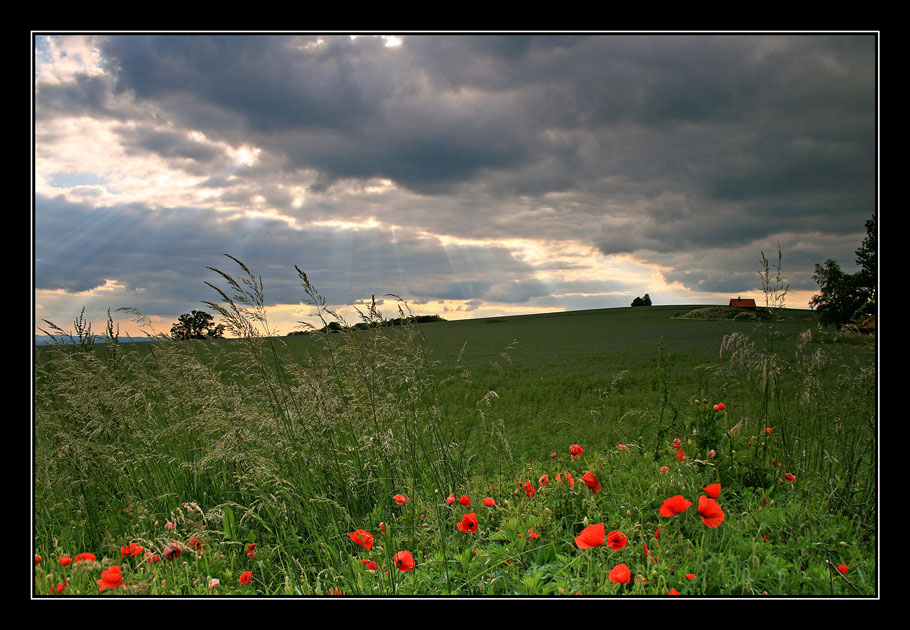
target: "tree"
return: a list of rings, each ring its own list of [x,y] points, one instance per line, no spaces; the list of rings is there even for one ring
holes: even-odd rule
[[[824,324],[833,324],[839,329],[844,325],[858,319],[863,319],[868,315],[875,312],[875,305],[877,298],[877,226],[876,215],[866,222],[867,235],[860,248],[856,250],[856,264],[860,266],[860,270],[853,274],[844,273],[836,261],[828,259],[823,266],[816,263],[813,278],[818,283],[821,293],[810,299],[810,306],[819,312],[819,321]]]
[[[630,305],[634,307],[639,306],[651,306],[652,304],[650,296],[646,293],[643,297],[636,297]]]
[[[223,338],[225,326],[222,324],[215,325],[213,315],[203,311],[194,310],[190,313],[179,316],[178,321],[171,327],[171,336],[176,339],[192,339]]]

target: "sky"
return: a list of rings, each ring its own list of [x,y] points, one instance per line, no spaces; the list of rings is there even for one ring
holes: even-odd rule
[[[788,307],[805,309],[818,287],[812,277],[815,264],[834,258],[849,273],[877,205],[877,33],[397,33],[163,33],[34,34],[32,235],[35,333],[49,321],[69,331],[80,311],[102,333],[109,308],[122,334],[144,335],[124,306],[145,314],[154,332],[167,333],[179,315],[221,300],[207,282],[231,292],[215,268],[236,277],[243,273],[228,253],[262,279],[270,334],[286,334],[316,321],[295,267],[303,270],[328,304],[353,325],[372,295],[386,317],[398,316],[395,294],[416,314],[437,315],[447,320],[626,306],[647,292],[654,304],[726,304],[731,297],[752,297],[762,306],[761,256],[781,265]]]

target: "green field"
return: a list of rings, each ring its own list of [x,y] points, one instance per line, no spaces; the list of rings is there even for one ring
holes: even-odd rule
[[[651,306],[468,320],[283,337],[49,347],[36,349],[35,441],[35,595],[42,596],[64,583],[63,595],[97,594],[111,566],[119,566],[124,580],[102,595],[462,596],[583,595],[612,596],[877,596],[877,538],[876,361],[874,337],[819,329],[812,311],[778,309],[770,320],[684,319],[696,306]],[[706,485],[720,483],[721,524],[709,527],[697,510]],[[600,522],[627,542],[582,548],[574,538]],[[693,505],[675,516],[660,515],[663,502],[680,494]],[[91,551],[97,559],[63,566],[57,559]],[[363,528],[376,539],[369,550],[349,535]],[[410,551],[416,566],[395,568],[396,551]],[[603,487],[595,493],[583,480],[592,472]],[[163,556],[171,544],[182,550],[178,562]],[[473,513],[478,529],[457,527]],[[622,564],[631,571],[627,583],[615,568]],[[572,444],[584,448],[579,458],[569,454]],[[470,507],[445,498],[470,497]],[[130,542],[143,550],[130,556]]]

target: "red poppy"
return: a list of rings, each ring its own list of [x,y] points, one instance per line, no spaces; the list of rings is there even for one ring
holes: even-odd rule
[[[93,553],[87,552],[83,552],[74,557],[73,560],[74,562],[89,561],[97,561],[96,557]]]
[[[374,561],[370,561],[366,559],[362,559],[361,562],[362,564],[366,565],[364,569],[372,571],[378,570],[378,564]]]
[[[380,533],[384,535],[385,533],[386,524],[384,522],[380,522],[379,525]]]
[[[549,481],[549,477],[546,473],[539,478],[538,482],[539,486],[543,486],[548,485]]]
[[[599,492],[602,488],[597,478],[594,474],[589,471],[585,473],[582,477],[582,479],[585,483],[592,491],[595,494]]]
[[[464,495],[459,498],[459,502],[462,506],[469,507],[471,503],[469,497],[465,495]]]
[[[667,466],[663,466],[660,468],[660,472],[665,473],[669,471],[669,467]]]
[[[660,509],[660,515],[666,517],[670,517],[683,512],[689,507],[693,505],[693,503],[687,500],[681,495],[676,495],[665,500]]]
[[[39,564],[42,560],[42,558],[41,556],[36,554],[35,557],[35,565]]]
[[[573,459],[578,458],[585,451],[580,445],[574,444],[570,446],[570,452]]]
[[[673,442],[673,448],[679,449],[680,448],[682,444],[679,438],[675,438]]]
[[[362,547],[366,550],[370,550],[373,546],[374,538],[371,533],[363,529],[357,529],[352,533],[348,534],[349,538],[355,543]]]
[[[256,545],[254,543],[250,543],[247,548],[246,554],[249,559],[254,559],[256,554],[256,550],[255,549]],[[370,544],[372,544],[372,536],[370,536]]]
[[[64,567],[69,565],[73,560],[72,558],[67,556],[64,556],[59,558],[59,563]]]
[[[575,541],[579,548],[584,549],[600,546],[605,542],[605,532],[604,523],[599,523],[584,528],[579,535],[575,537]]]
[[[451,493],[445,500],[446,503],[448,504],[452,504],[455,500],[455,498],[454,493]]]
[[[118,588],[120,585],[123,579],[119,565],[114,565],[101,573],[101,579],[96,580],[96,582],[99,586],[99,592],[106,590],[108,588]]]
[[[626,451],[628,451],[628,447],[622,444],[619,444],[618,446],[619,450]]]
[[[393,556],[393,562],[398,569],[403,572],[408,572],[413,570],[415,563],[411,553],[406,550],[397,552]]]
[[[529,528],[528,533],[528,537],[529,539],[534,538],[539,538],[540,534],[536,532],[535,532],[533,528]]]
[[[552,452],[550,457],[552,458],[556,458],[557,457],[557,453],[556,452]]]
[[[177,543],[171,542],[163,549],[162,554],[167,560],[172,561],[176,559],[180,556],[182,550],[181,546]]]
[[[191,537],[188,543],[188,544],[191,548],[200,549],[201,549],[202,545],[202,540],[194,537]]]
[[[496,504],[495,500],[491,497],[487,497],[483,499],[483,504],[488,507],[494,507],[497,505]]]
[[[617,565],[610,571],[608,576],[610,581],[616,583],[629,583],[631,576],[631,572],[626,564],[622,563]]]
[[[121,557],[131,556],[135,556],[140,554],[143,552],[143,548],[137,544],[132,542],[127,546],[121,546]]]
[[[531,497],[536,491],[529,480],[522,485],[528,497]]]
[[[844,563],[840,563],[837,568],[842,574],[846,574],[848,570],[848,566]]]
[[[716,528],[722,523],[725,517],[724,513],[718,504],[713,500],[703,495],[699,497],[698,512],[702,517],[703,523],[710,528]]]
[[[239,576],[238,583],[245,585],[250,583],[252,579],[252,571],[245,571]]]
[[[565,477],[568,481],[570,485],[570,486],[573,490],[575,485],[573,476],[569,473],[565,473]]]
[[[676,459],[677,458],[679,462],[681,462],[686,458],[684,452],[685,451],[681,448],[677,451],[676,455]]]
[[[722,402],[715,405],[714,408],[715,411],[720,411],[725,410],[725,406]]]
[[[627,542],[627,537],[623,535],[621,531],[611,531],[606,536],[606,545],[614,550],[619,550],[626,546]]]
[[[403,505],[410,499],[400,494],[396,494],[393,498],[394,501],[399,505]]]
[[[148,562],[150,565],[155,563],[160,562],[161,559],[159,555],[155,554],[154,555],[150,555],[148,558]]]
[[[785,473],[784,477],[786,481],[793,483],[796,479],[795,475],[792,475],[794,474],[787,472],[789,473]]]
[[[462,521],[456,525],[458,530],[467,533],[475,533],[478,528],[478,523],[476,513],[469,513],[462,516]]]
[[[696,576],[695,574],[691,573],[685,575],[686,579],[687,579],[690,581],[694,580]]]
[[[52,586],[51,589],[51,594],[58,593],[62,593],[67,585],[67,583],[65,579],[63,583],[57,583],[56,586]]]
[[[669,593],[669,595],[680,595],[679,591],[678,591],[674,588],[670,588]]]
[[[770,427],[766,427],[764,430],[764,433],[768,435],[771,434],[771,429]]]
[[[708,485],[704,488],[705,492],[713,499],[718,499],[720,493],[721,487],[721,483],[716,483]]]

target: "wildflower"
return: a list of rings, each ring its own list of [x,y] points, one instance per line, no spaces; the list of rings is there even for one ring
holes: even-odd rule
[[[659,528],[655,530],[654,537],[655,540],[659,540],[660,535],[661,531],[662,528]]]
[[[686,579],[687,579],[690,581],[694,580],[696,576],[695,574],[691,573],[685,575]]]
[[[365,569],[370,571],[374,571],[378,570],[378,564],[374,561],[370,561],[366,559],[361,559],[361,563],[365,565]]]
[[[661,473],[665,473],[669,471],[669,467],[667,466],[663,466],[659,469]]]
[[[455,501],[455,498],[454,493],[451,493],[445,500],[446,503],[451,504]]]
[[[344,595],[345,593],[337,587],[333,587],[329,592],[329,595]]]
[[[396,494],[393,498],[394,501],[400,506],[405,504],[409,499],[401,494]]]
[[[255,547],[256,547],[255,543],[249,543],[247,549],[246,554],[249,559],[254,559],[256,554]],[[371,544],[372,542],[372,535],[371,538]]]
[[[74,557],[73,560],[74,562],[89,561],[97,561],[96,557],[93,553],[87,552],[83,552]]]
[[[551,453],[551,459],[557,457],[557,453],[555,451]]]
[[[175,528],[177,526],[172,522],[167,522],[164,527],[166,530],[170,530]]]
[[[839,564],[837,568],[842,574],[846,574],[848,570],[848,566],[846,564],[842,563],[840,564]]]
[[[415,563],[411,553],[406,550],[397,552],[393,556],[393,562],[398,569],[403,572],[408,572],[413,570]]]
[[[217,578],[211,578],[209,581],[208,585],[211,590],[220,584],[220,580]]]
[[[582,477],[582,479],[585,483],[592,491],[595,494],[599,492],[602,488],[597,478],[594,474],[589,471],[585,473]]]
[[[238,583],[245,585],[250,583],[252,579],[252,571],[245,571],[239,576]]]
[[[703,490],[713,499],[718,499],[720,494],[721,486],[720,482],[708,485]]]
[[[462,506],[469,507],[471,503],[469,497],[465,495],[463,495],[459,498],[459,502]]]
[[[135,556],[140,554],[143,552],[143,548],[139,545],[132,541],[128,546],[121,546],[121,557],[131,556]]]
[[[544,486],[549,484],[549,477],[546,473],[539,478],[538,482],[539,486]]]
[[[721,411],[725,410],[725,404],[721,402],[722,403],[717,403],[714,407],[715,412],[716,411]]]
[[[160,556],[156,554],[148,556],[148,562],[150,565],[153,564],[160,562],[161,560]]]
[[[464,514],[460,523],[457,523],[457,530],[467,533],[475,533],[478,528],[478,523],[476,513],[470,513],[468,514]]]
[[[202,540],[194,537],[191,537],[187,545],[198,550],[202,548]]]
[[[56,586],[52,586],[50,590],[51,594],[58,593],[62,593],[67,585],[67,581],[65,580],[61,583],[57,583]]]
[[[36,554],[35,557],[35,565],[39,564],[42,560],[42,558],[41,556]]]
[[[495,500],[491,497],[487,497],[483,499],[483,504],[488,507],[496,507],[496,503]]]
[[[162,554],[167,560],[172,561],[177,559],[180,555],[182,551],[181,546],[177,543],[174,542],[170,543],[163,549]]]
[[[580,457],[583,452],[585,452],[583,448],[580,445],[574,444],[570,446],[570,450],[571,456],[574,459]]]
[[[67,566],[73,561],[71,557],[68,556],[64,556],[59,558],[59,562],[62,566],[66,567]]]
[[[564,476],[568,481],[571,487],[573,490],[575,485],[573,476],[569,473],[567,471]]]
[[[618,446],[619,450],[624,451],[628,451],[628,447],[622,444],[619,444]]]
[[[771,429],[770,427],[766,427],[764,430],[764,432],[766,435],[770,435],[771,433]]]
[[[665,500],[662,505],[659,512],[661,516],[670,517],[683,512],[689,507],[693,505],[693,503],[687,500],[681,495],[676,495]]]
[[[673,442],[673,448],[679,449],[680,448],[682,444],[679,438],[675,438]]]
[[[679,462],[681,462],[686,458],[684,452],[685,451],[681,448],[677,451],[676,455],[676,459],[677,458]]]
[[[610,581],[616,583],[629,583],[631,576],[630,570],[626,564],[622,563],[617,565],[609,572],[608,576]]]
[[[724,513],[718,504],[713,500],[703,495],[699,497],[698,512],[702,517],[703,523],[710,528],[716,528],[722,523],[725,517]]]
[[[380,533],[384,535],[385,533],[386,524],[384,522],[380,522],[379,525]]]
[[[529,480],[522,485],[528,497],[531,497],[536,491]]]
[[[605,532],[604,523],[599,523],[584,528],[579,535],[575,537],[575,541],[579,548],[584,549],[600,546],[604,543],[605,537]]]
[[[621,531],[612,531],[606,535],[606,545],[614,550],[619,550],[626,546],[627,542],[627,537],[623,535]]]
[[[714,449],[710,449],[708,453],[709,458],[714,459],[716,456],[716,452]]]
[[[373,545],[374,539],[373,535],[368,531],[361,529],[357,529],[352,533],[348,534],[349,538],[355,543],[367,550],[371,549]]]
[[[674,588],[670,588],[669,593],[669,595],[680,595],[679,591],[678,591]]]
[[[794,474],[787,472],[789,473],[785,473],[784,477],[787,481],[793,483],[796,479],[796,478]]]
[[[537,538],[541,537],[539,533],[535,532],[533,528],[529,528],[528,533],[528,539]]]
[[[114,565],[101,573],[101,579],[96,580],[96,582],[99,586],[99,593],[109,588],[119,588],[123,578],[119,565]]]

